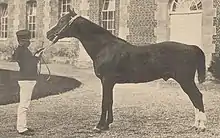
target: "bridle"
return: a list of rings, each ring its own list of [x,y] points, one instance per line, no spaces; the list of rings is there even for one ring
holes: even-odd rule
[[[53,40],[52,41],[52,42],[56,42],[55,41],[66,27],[72,24],[74,20],[75,20],[79,17],[81,16],[79,15],[75,15],[73,18],[71,15],[71,18],[68,23],[63,26],[57,33],[53,34],[55,36]],[[55,24],[55,26],[56,26],[56,25]]]
[[[46,66],[46,67],[48,71],[49,77],[47,79],[48,82],[50,79],[51,74],[50,70],[43,57],[42,53],[53,45],[57,42],[57,39],[59,39],[59,36],[66,27],[72,24],[74,20],[75,20],[79,17],[81,16],[79,15],[75,15],[73,18],[71,15],[71,18],[68,23],[63,26],[57,33],[53,34],[55,36],[54,39],[53,39],[51,44],[45,47],[40,49],[37,51],[36,51],[34,55],[36,55],[38,53],[42,54],[40,56],[40,57]],[[39,75],[41,71],[41,67],[42,63],[40,60],[40,64],[39,62],[40,66],[38,72]]]

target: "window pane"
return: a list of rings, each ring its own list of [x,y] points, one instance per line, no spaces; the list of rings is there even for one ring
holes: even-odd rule
[[[28,27],[29,30],[33,29],[32,28],[31,24],[29,24]]]
[[[31,29],[35,30],[35,24],[33,24],[33,28]]]
[[[103,28],[107,29],[107,22],[105,21],[103,21]]]
[[[35,16],[33,16],[33,23],[35,23]]]
[[[177,5],[175,1],[172,8],[173,9],[171,10],[175,12],[177,7]]]
[[[35,32],[32,32],[32,38],[35,38]]]
[[[61,6],[63,7],[62,10],[62,12],[66,12],[65,11],[66,6],[65,5]]]
[[[109,3],[108,11],[115,11],[115,0],[110,0]]]
[[[5,37],[3,38],[7,38],[7,32],[5,32]]]
[[[111,33],[114,34],[115,34],[115,30],[111,30]]]
[[[113,26],[113,25],[112,21],[108,21],[108,29],[114,29],[112,28]]]
[[[196,6],[195,2],[192,2],[192,5],[190,6],[190,10],[197,10],[197,6]]]
[[[104,5],[103,10],[108,10],[109,5],[109,1],[105,1]]]
[[[197,5],[198,9],[201,10],[202,10],[202,3],[200,1]]]
[[[67,5],[67,9],[70,8],[70,5]]]
[[[110,11],[108,15],[108,19],[111,20],[113,20],[113,11]]]
[[[29,23],[33,22],[32,21],[32,16],[29,16]]]
[[[103,20],[107,20],[107,12],[103,12]]]

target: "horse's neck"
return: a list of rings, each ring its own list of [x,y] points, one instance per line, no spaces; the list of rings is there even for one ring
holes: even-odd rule
[[[106,38],[102,38],[100,41],[92,37],[91,38],[85,39],[80,39],[79,37],[80,42],[81,40],[82,45],[92,60],[96,60],[95,59],[100,51],[106,47],[106,43],[107,43],[109,42],[105,42],[104,39],[108,40]]]
[[[94,60],[99,52],[106,47],[108,43],[112,43],[110,42],[115,40],[114,39],[116,38],[107,31],[101,29],[104,29],[100,27],[95,25],[95,24],[85,24],[78,26],[80,27],[79,29],[80,31],[77,37],[81,42],[86,51],[91,58],[93,60]],[[86,27],[89,26],[91,27]]]

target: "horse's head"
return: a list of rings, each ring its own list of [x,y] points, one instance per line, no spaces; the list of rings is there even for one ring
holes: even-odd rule
[[[50,29],[47,33],[47,37],[51,42],[52,40],[54,44],[55,43],[60,39],[67,37],[71,37],[73,36],[73,32],[71,31],[74,31],[70,29],[71,26],[75,19],[76,20],[79,16],[75,13],[74,9],[68,9],[69,12],[65,15],[60,18],[55,26]]]

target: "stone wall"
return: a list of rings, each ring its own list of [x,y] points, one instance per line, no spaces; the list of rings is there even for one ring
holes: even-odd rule
[[[220,0],[213,0],[213,6],[216,10],[215,9],[216,13],[215,11],[216,16],[213,18],[213,24],[215,28],[216,32],[213,36],[213,42],[215,45],[215,53],[218,54],[220,53]]]
[[[137,45],[142,45],[156,42],[156,37],[154,31],[157,24],[157,22],[155,19],[155,13],[157,5],[156,6],[155,0],[138,0],[140,1],[134,0],[130,0],[130,3],[128,8],[129,18],[128,22],[129,34],[127,37],[127,40],[131,43]]]
[[[100,24],[100,17],[101,11],[100,13],[101,9],[101,6],[99,5],[102,5],[102,1],[100,0],[91,0],[87,1],[89,2],[89,9],[90,9],[88,14],[91,21],[92,21],[97,24]]]

